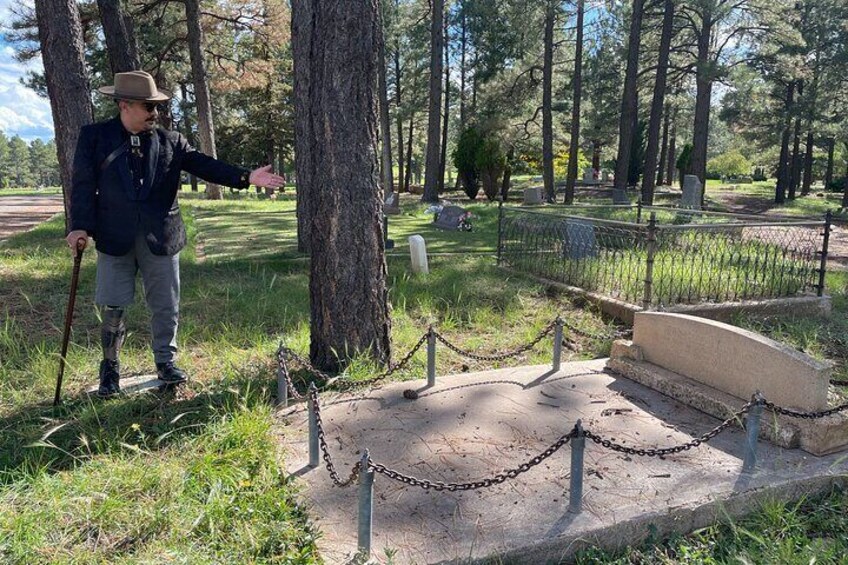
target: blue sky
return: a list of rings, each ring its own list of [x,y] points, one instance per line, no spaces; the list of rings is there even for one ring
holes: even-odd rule
[[[19,135],[28,142],[36,138],[40,138],[46,141],[54,137],[51,111],[49,101],[36,95],[34,91],[22,85],[19,79],[24,76],[26,70],[41,70],[41,59],[27,67],[14,60],[12,47],[0,37],[0,129],[9,137]],[[0,23],[4,28],[10,21],[9,7],[14,0],[0,0]]]

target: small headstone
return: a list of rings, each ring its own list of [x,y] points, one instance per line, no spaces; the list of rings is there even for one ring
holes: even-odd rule
[[[433,224],[437,228],[449,230],[460,230],[467,211],[459,206],[454,206],[450,205],[442,208]]]
[[[685,175],[684,177],[683,192],[681,202],[681,207],[693,209],[701,209],[702,186],[698,177],[694,175]]]
[[[524,204],[541,204],[542,200],[542,187],[531,187],[524,189]]]
[[[401,213],[399,206],[399,196],[397,192],[393,192],[385,199],[384,204],[383,210],[385,215],[396,215]]]
[[[612,194],[613,198],[613,204],[631,204],[629,197],[627,195],[626,190],[622,189],[613,188]]]
[[[591,222],[578,220],[573,220],[569,219],[566,223],[566,235],[563,245],[563,257],[570,259],[579,259],[587,257],[593,257],[597,255],[596,237],[594,231],[594,226]]]
[[[609,172],[605,170],[601,173],[602,182],[609,182],[610,178]]]
[[[595,171],[592,167],[588,167],[584,169],[583,176],[583,184],[596,184],[597,180],[595,177]]]
[[[428,274],[429,273],[425,241],[422,236],[418,235],[409,236],[409,241],[413,274],[414,273]]]

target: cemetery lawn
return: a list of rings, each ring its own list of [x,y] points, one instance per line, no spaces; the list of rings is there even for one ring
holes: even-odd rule
[[[58,218],[0,244],[0,507],[0,562],[18,563],[257,562],[317,563],[316,532],[297,500],[297,488],[281,472],[284,455],[275,436],[281,432],[270,405],[275,388],[273,355],[281,339],[301,354],[309,350],[308,259],[297,254],[294,202],[287,197],[275,201],[227,195],[228,200],[215,202],[184,197],[182,205],[191,240],[180,261],[183,284],[180,364],[194,380],[175,396],[139,395],[102,402],[88,398],[82,390],[95,383],[99,357],[99,329],[93,302],[95,256],[85,252],[64,389],[65,403],[56,410],[51,404],[72,262],[62,240],[63,224]],[[421,205],[404,199],[402,215],[389,217],[390,235],[398,245],[388,256],[394,360],[404,355],[431,323],[459,347],[486,352],[509,350],[528,342],[558,314],[594,338],[566,331],[571,347],[564,352],[572,360],[606,356],[615,326],[527,278],[495,268],[497,205],[457,202],[472,211],[473,233],[435,231]],[[823,560],[848,537],[844,513],[825,509],[848,504],[845,494],[834,494],[810,513],[797,508],[765,509],[750,520],[785,520],[798,557],[812,552]],[[742,529],[719,526],[710,542],[686,541],[704,556],[690,562],[721,561],[742,539],[753,562],[763,562],[787,537],[787,530]],[[848,311],[848,277],[841,273],[828,276],[828,287],[835,298],[832,333],[808,330],[805,322],[784,321],[780,331],[794,340],[796,326],[805,340],[798,345],[832,359]],[[129,332],[122,357],[124,375],[151,372],[147,315],[139,298],[129,312]],[[430,256],[430,277],[410,276],[407,236],[416,233],[424,235]],[[471,362],[440,348],[438,374],[492,368],[496,365]],[[509,364],[548,363],[550,351],[541,345]],[[419,353],[398,378],[420,378],[425,372],[425,356]],[[377,370],[366,360],[355,360],[349,371],[352,378],[367,378]]]

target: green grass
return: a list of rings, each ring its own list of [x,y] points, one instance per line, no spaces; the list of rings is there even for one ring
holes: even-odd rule
[[[291,195],[275,200],[228,196],[223,203],[183,197],[183,207],[191,242],[180,259],[183,284],[180,363],[194,379],[178,396],[139,395],[104,402],[92,401],[81,391],[94,383],[99,354],[99,330],[93,302],[95,256],[90,251],[84,256],[73,336],[65,376],[65,403],[58,409],[50,407],[72,262],[63,241],[60,217],[0,244],[0,536],[0,563],[146,563],[170,560],[181,563],[319,563],[315,547],[317,535],[298,503],[296,488],[280,472],[285,456],[275,438],[281,432],[272,419],[270,391],[275,390],[273,354],[281,338],[302,354],[308,350],[308,259],[297,255]],[[530,279],[494,267],[496,205],[458,202],[472,211],[475,229],[471,234],[433,230],[417,199],[404,196],[404,214],[390,218],[390,234],[399,244],[388,259],[394,359],[404,355],[431,323],[461,347],[483,351],[507,350],[527,342],[558,313],[588,333],[611,335],[613,327],[593,312],[582,310]],[[127,375],[152,371],[148,317],[139,297],[129,312],[128,335],[122,360]],[[428,277],[410,275],[405,238],[414,232],[426,236],[430,252],[447,253],[431,257]],[[439,374],[491,368],[492,364],[471,362],[441,348],[437,358]],[[607,355],[611,341],[569,335],[582,353],[565,352],[570,360]],[[839,277],[828,279],[838,317],[848,313],[846,280]],[[548,363],[549,348],[540,346],[508,364]],[[420,353],[397,378],[421,378],[425,372],[425,358]],[[348,370],[352,378],[367,378],[377,367],[360,358]],[[822,531],[844,534],[844,520],[827,517],[820,520]],[[810,335],[808,347],[830,357],[822,332]],[[456,255],[466,249],[480,254]]]

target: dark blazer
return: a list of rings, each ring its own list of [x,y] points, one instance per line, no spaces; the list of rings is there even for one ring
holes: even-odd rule
[[[144,184],[138,192],[133,186],[127,152],[128,148],[107,164],[107,158],[117,149],[125,145],[126,134],[120,118],[81,127],[74,160],[71,200],[72,230],[84,230],[95,239],[97,250],[110,255],[124,255],[131,250],[138,232],[142,230],[152,253],[159,255],[174,255],[186,245],[186,232],[177,199],[177,193],[181,183],[181,171],[186,171],[210,182],[236,188],[247,188],[249,171],[224,163],[197,151],[178,133],[159,128],[152,132]]]

